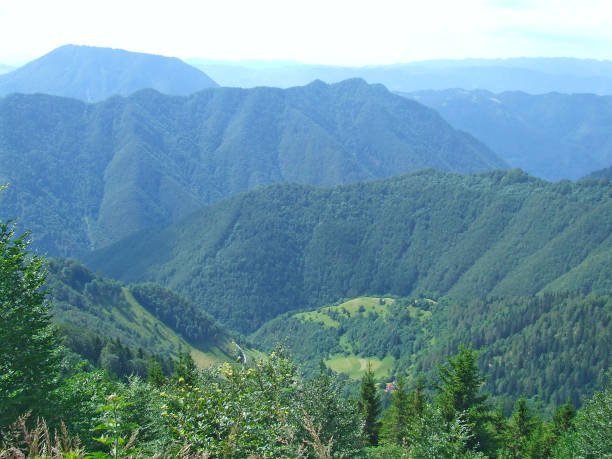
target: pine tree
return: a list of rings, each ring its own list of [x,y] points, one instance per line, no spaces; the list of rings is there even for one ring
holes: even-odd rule
[[[29,410],[40,413],[41,409],[49,405],[45,401],[57,382],[59,371],[59,341],[55,328],[50,324],[49,305],[45,300],[46,294],[42,290],[45,280],[42,257],[27,253],[29,232],[16,238],[13,225],[0,222],[0,407],[0,427],[5,426],[21,414]]]
[[[573,425],[573,421],[577,413],[576,409],[572,404],[569,399],[566,403],[558,407],[553,416],[553,430],[555,435],[560,436],[571,429],[572,429]]]
[[[526,399],[522,396],[517,401],[513,412],[508,424],[508,427],[505,433],[505,444],[509,451],[510,457],[515,458],[525,457],[532,434],[535,428],[535,423],[533,418],[527,405]]]
[[[472,439],[469,443],[468,447],[486,451],[488,448],[492,448],[493,440],[486,428],[486,423],[492,419],[492,413],[486,402],[488,394],[478,395],[486,379],[481,373],[477,365],[478,354],[470,348],[461,345],[459,351],[454,357],[449,357],[446,365],[439,365],[439,377],[441,382],[435,386],[438,392],[436,403],[441,410],[447,422],[452,422],[460,417],[464,419],[471,430]]]
[[[162,366],[160,362],[156,356],[151,356],[148,363],[147,370],[147,378],[148,382],[157,387],[161,387],[166,383],[166,379],[164,375]]]
[[[391,390],[391,403],[385,415],[381,431],[381,435],[385,443],[393,443],[398,445],[402,445],[403,441],[406,437],[406,431],[411,415],[410,395],[407,390],[404,377],[399,377],[396,382],[390,385],[389,390]]]
[[[186,351],[187,352],[181,352],[178,359],[175,363],[174,369],[173,378],[180,383],[183,383],[191,386],[195,385],[197,377],[197,367],[190,353]]]
[[[378,443],[378,438],[380,427],[380,421],[378,420],[381,410],[381,405],[380,396],[378,393],[374,373],[371,367],[371,362],[368,362],[367,369],[361,381],[360,396],[361,394],[361,408],[365,422],[364,431],[367,442],[375,447]]]

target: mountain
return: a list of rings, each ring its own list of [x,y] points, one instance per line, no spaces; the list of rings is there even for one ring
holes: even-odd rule
[[[566,94],[552,93],[541,95],[530,95],[520,92],[507,92],[496,94],[486,91],[469,91],[453,89],[442,91],[423,91],[403,95],[437,110],[453,127],[473,135],[491,148],[512,166],[521,168],[533,175],[554,181],[562,179],[578,179],[592,171],[612,164],[612,96],[598,96],[591,94]]]
[[[558,58],[512,58],[500,59],[427,60],[389,65],[374,65],[359,67],[347,67],[307,64],[284,61],[215,61],[200,59],[187,59],[189,63],[203,70],[222,85],[244,87],[267,86],[286,87],[306,84],[316,79],[331,83],[350,78],[362,78],[371,83],[380,83],[395,91],[441,90],[450,88],[483,89],[495,92],[522,91],[533,94],[541,94],[550,92],[612,94],[612,61],[602,61],[590,59]]]
[[[455,301],[447,299],[436,301],[426,298],[359,298],[305,312],[284,314],[266,323],[252,335],[252,340],[268,352],[281,342],[292,357],[306,369],[307,374],[318,374],[321,360],[330,368],[357,380],[361,379],[368,361],[380,380],[393,381],[399,375],[409,375],[414,385],[417,375],[426,375],[434,381],[439,364],[450,350],[456,350],[462,344],[479,350],[479,365],[490,376],[484,389],[493,395],[506,412],[511,412],[515,399],[523,395],[537,401],[549,410],[567,401],[579,405],[582,399],[605,382],[604,372],[612,363],[609,340],[612,330],[612,297],[608,295],[600,297],[571,294],[555,294],[536,297],[499,298],[484,300]]]
[[[0,74],[2,74],[10,72],[14,70],[15,70],[15,68],[7,65],[1,64],[0,65]]]
[[[144,88],[152,88],[166,94],[187,95],[205,88],[219,86],[204,73],[178,59],[155,55],[131,52],[117,49],[70,45],[65,45],[9,73],[0,76],[0,96],[12,93],[43,93],[80,99],[86,101],[99,101],[115,95],[127,95]]]
[[[224,324],[248,334],[265,322],[287,311],[314,307],[361,295],[440,296],[467,298],[531,295],[547,291],[580,291],[606,294],[612,287],[612,184],[596,181],[551,183],[532,177],[519,170],[489,172],[476,175],[462,175],[429,170],[381,181],[318,189],[309,186],[282,184],[232,197],[198,211],[165,228],[143,232],[91,255],[87,263],[94,269],[126,281],[158,281],[198,303]]]
[[[172,291],[153,284],[126,285],[92,273],[79,263],[69,259],[51,258],[48,262],[47,286],[50,292],[49,298],[51,302],[54,321],[69,331],[67,339],[81,349],[91,347],[83,344],[90,332],[107,339],[119,339],[123,345],[168,357],[177,357],[180,352],[189,352],[197,363],[203,367],[222,361],[233,360],[238,351],[232,343],[232,336],[209,315]]]
[[[591,173],[584,177],[585,178],[604,179],[612,180],[612,166],[609,166],[609,167],[591,172]]]
[[[225,88],[208,89],[187,97],[167,96],[148,89],[125,98],[117,96],[96,104],[45,95],[13,95],[0,99],[0,182],[12,184],[3,196],[0,218],[18,217],[22,227],[33,230],[35,246],[53,255],[77,255],[109,244],[139,230],[165,224],[202,206],[228,196],[268,184],[286,181],[328,185],[380,178],[427,167],[466,172],[506,167],[506,163],[469,135],[452,129],[435,111],[394,94],[379,85],[371,86],[358,79],[332,85],[316,82],[308,86],[289,89],[260,88],[249,90]]]

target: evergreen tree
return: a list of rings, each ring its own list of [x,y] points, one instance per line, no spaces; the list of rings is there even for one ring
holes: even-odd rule
[[[555,435],[559,436],[572,429],[574,419],[577,413],[576,409],[569,400],[566,403],[558,407],[553,416],[553,430]]]
[[[524,396],[522,396],[517,401],[513,412],[509,421],[505,434],[505,444],[508,451],[509,457],[514,458],[526,457],[532,435],[536,427],[536,423],[530,411]]]
[[[412,417],[417,418],[422,416],[424,412],[427,402],[427,397],[425,393],[425,387],[424,380],[423,376],[419,376],[417,380],[416,386],[414,390],[410,392],[409,397],[409,403],[410,413]]]
[[[361,381],[360,393],[361,397],[361,408],[365,422],[364,431],[367,443],[374,446],[378,445],[378,439],[380,427],[380,421],[378,420],[381,410],[381,401],[377,389],[374,373],[371,367],[371,362],[368,362],[367,369]]]
[[[406,387],[406,382],[403,377],[399,377],[388,389],[391,390],[391,402],[383,421],[381,429],[381,435],[385,443],[392,443],[401,445],[406,437],[406,431],[411,415],[411,399]]]
[[[160,362],[156,356],[151,356],[148,363],[147,370],[147,379],[149,383],[156,387],[160,387],[164,385],[166,381],[162,366]]]
[[[49,305],[45,300],[46,294],[42,290],[45,280],[45,273],[42,267],[43,259],[39,256],[27,254],[29,232],[15,238],[14,226],[0,221],[0,408],[0,427],[5,426],[21,414],[29,410],[40,413],[42,408],[49,405],[45,402],[50,391],[56,386],[59,370],[59,341],[54,327],[50,324]]]
[[[455,357],[449,357],[446,365],[439,365],[439,377],[441,382],[435,386],[438,392],[436,402],[448,424],[462,417],[465,421],[467,426],[471,431],[471,438],[468,447],[485,451],[493,447],[493,439],[486,425],[493,416],[486,402],[488,394],[478,395],[486,379],[481,373],[477,365],[478,354],[470,348],[462,345]]]
[[[195,385],[197,377],[197,367],[192,357],[188,351],[184,352],[181,352],[177,361],[175,362],[173,378],[177,381],[191,386]]]

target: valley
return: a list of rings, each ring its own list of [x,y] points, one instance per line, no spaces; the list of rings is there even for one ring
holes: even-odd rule
[[[154,31],[170,47],[138,52],[90,44],[62,45],[20,67],[0,66],[0,458],[261,457],[330,458],[542,458],[605,457],[611,456],[612,369],[612,61],[572,57],[440,58],[358,66],[306,64],[297,59],[173,58],[165,24]],[[181,30],[192,38],[224,20],[212,4],[194,14],[198,26]],[[241,38],[241,50],[265,35],[260,31]],[[195,39],[179,56],[205,46]],[[487,9],[508,8],[507,2],[487,2]],[[225,44],[215,36],[208,51]]]

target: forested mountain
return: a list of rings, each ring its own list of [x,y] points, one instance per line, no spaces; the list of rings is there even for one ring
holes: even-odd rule
[[[0,99],[0,182],[12,184],[2,198],[0,218],[18,218],[23,228],[33,230],[35,246],[54,255],[75,255],[104,246],[141,229],[158,226],[223,197],[276,182],[288,181],[328,185],[380,178],[427,167],[453,171],[470,172],[506,167],[506,163],[469,135],[452,129],[435,111],[391,93],[379,85],[371,86],[358,79],[331,85],[318,82],[288,90],[261,88],[249,90],[225,88],[208,89],[187,97],[167,96],[148,89],[127,97],[116,97],[91,105],[76,100],[45,95],[13,95]]]
[[[43,93],[80,99],[86,101],[100,101],[114,95],[128,95],[141,89],[152,88],[166,94],[187,95],[200,90],[218,85],[200,70],[189,65],[178,59],[155,55],[131,52],[119,49],[104,48],[85,46],[65,45],[7,74],[0,76],[0,95],[15,93]]]
[[[280,87],[286,87],[306,84],[316,79],[331,83],[354,77],[362,78],[371,83],[380,83],[395,91],[443,90],[450,88],[483,89],[495,92],[512,91],[522,91],[533,94],[542,94],[550,92],[612,94],[612,61],[603,61],[591,59],[559,58],[511,58],[500,59],[427,60],[389,65],[373,65],[361,67],[345,67],[326,65],[314,65],[288,61],[215,61],[203,59],[188,59],[187,62],[203,70],[223,86],[253,87],[262,85]]]
[[[609,167],[602,169],[594,171],[587,175],[585,178],[598,179],[606,179],[611,180],[612,178],[612,166],[609,166]]]
[[[570,399],[575,405],[605,383],[605,371],[612,365],[609,338],[612,334],[612,298],[562,294],[546,294],[539,297],[503,298],[464,301],[420,299],[358,298],[343,304],[321,308],[313,311],[282,315],[268,322],[253,335],[253,341],[269,351],[282,341],[294,359],[316,375],[318,364],[322,359],[332,369],[359,380],[362,376],[367,361],[383,381],[391,381],[407,374],[414,385],[417,375],[425,374],[433,378],[441,361],[448,352],[455,352],[462,343],[480,350],[479,365],[491,375],[484,387],[510,412],[515,399],[523,395],[551,409]]]
[[[189,352],[199,365],[205,366],[232,359],[237,355],[230,333],[206,313],[172,291],[153,284],[127,285],[93,274],[80,264],[72,260],[57,258],[48,259],[47,287],[49,291],[54,321],[62,326],[66,343],[69,347],[113,373],[130,375],[130,371],[121,371],[120,367],[126,365],[114,349],[119,341],[123,346],[167,357],[177,357],[180,352]],[[146,361],[140,361],[137,365],[143,366],[146,376]],[[143,368],[134,368],[133,372],[142,375]],[[104,347],[100,338],[111,339]]]
[[[430,170],[381,181],[318,189],[303,185],[277,185],[233,197],[198,211],[165,228],[141,233],[94,254],[88,263],[110,276],[131,281],[153,280],[169,286],[201,305],[223,323],[247,333],[256,330],[262,323],[286,311],[329,304],[340,299],[372,294],[449,296],[459,298],[529,295],[548,290],[608,293],[612,285],[612,184],[596,181],[548,183],[518,170],[489,172],[476,175],[461,175]]]
[[[567,94],[551,93],[537,96],[519,92],[507,92],[496,94],[486,91],[469,91],[453,89],[442,91],[423,91],[404,95],[437,110],[451,125],[473,135],[491,148],[512,166],[519,167],[536,176],[555,181],[565,178],[574,180],[582,177],[592,171],[606,167],[612,163],[612,96],[598,96],[591,94]]]

